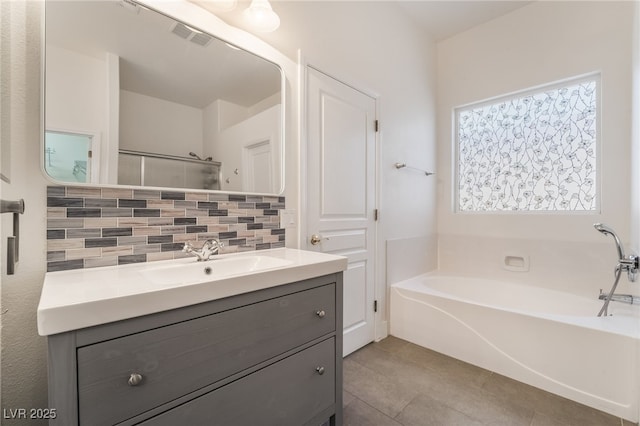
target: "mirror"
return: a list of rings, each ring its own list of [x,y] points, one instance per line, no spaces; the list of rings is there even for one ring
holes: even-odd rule
[[[59,183],[118,184],[272,194],[281,193],[283,183],[283,74],[278,65],[133,1],[46,1],[45,18],[45,132],[42,156],[44,170]]]

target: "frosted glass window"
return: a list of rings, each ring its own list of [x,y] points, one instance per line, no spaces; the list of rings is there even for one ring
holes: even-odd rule
[[[592,77],[500,99],[456,109],[457,163],[457,195],[459,211],[593,211],[598,208],[597,159],[598,117],[598,77]]]

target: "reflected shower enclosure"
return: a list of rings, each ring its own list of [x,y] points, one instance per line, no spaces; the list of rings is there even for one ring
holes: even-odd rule
[[[119,150],[118,183],[126,185],[167,187],[172,188],[186,188],[216,190],[220,190],[220,178],[221,164],[217,162],[184,157],[172,156],[125,150]]]

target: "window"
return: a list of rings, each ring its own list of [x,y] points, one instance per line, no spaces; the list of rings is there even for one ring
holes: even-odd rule
[[[460,108],[455,111],[457,151],[457,211],[594,211],[598,208],[597,157],[599,76],[584,78]]]

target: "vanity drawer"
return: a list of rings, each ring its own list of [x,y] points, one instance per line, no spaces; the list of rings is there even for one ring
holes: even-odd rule
[[[335,284],[330,284],[203,317],[84,347],[77,349],[79,410],[80,424],[96,426],[117,423],[220,380],[335,330]]]
[[[145,426],[174,426],[178,425],[203,426],[251,426],[255,425],[268,426],[299,426],[305,424],[335,403],[335,356],[335,339],[331,338],[234,382],[173,409],[142,423]]]

